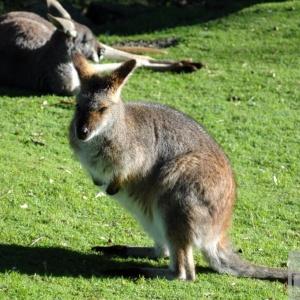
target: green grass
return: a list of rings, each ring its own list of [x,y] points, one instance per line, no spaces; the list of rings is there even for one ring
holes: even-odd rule
[[[235,171],[238,184],[238,196],[231,233],[231,237],[236,249],[242,249],[242,256],[253,262],[276,267],[285,267],[289,251],[300,248],[300,216],[299,212],[300,164],[299,160],[300,122],[300,68],[299,57],[300,1],[254,5],[221,18],[192,25],[184,25],[146,34],[122,36],[98,36],[102,41],[111,44],[123,39],[151,39],[170,36],[181,37],[180,45],[169,49],[169,58],[192,57],[208,64],[205,68],[193,74],[177,74],[157,73],[145,70],[137,70],[124,89],[123,98],[135,100],[143,99],[170,105],[194,117],[213,135],[228,155]],[[1,88],[0,109],[1,116],[0,129],[0,299],[287,299],[287,288],[280,283],[248,279],[241,279],[208,271],[200,267],[206,266],[199,254],[194,255],[198,268],[197,281],[193,283],[171,282],[159,279],[149,280],[142,278],[135,280],[106,277],[100,274],[106,269],[148,265],[155,267],[164,267],[168,265],[168,260],[119,259],[97,255],[90,250],[94,245],[124,244],[151,245],[151,241],[132,218],[109,198],[95,198],[98,192],[84,171],[74,159],[68,144],[68,126],[73,113],[73,106],[65,104],[60,100],[73,102],[72,98],[52,96],[32,96],[27,92]]]

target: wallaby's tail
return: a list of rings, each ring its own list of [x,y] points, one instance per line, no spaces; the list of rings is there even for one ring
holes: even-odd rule
[[[226,244],[226,248],[221,248],[207,249],[203,251],[203,253],[213,269],[220,273],[225,273],[233,275],[240,277],[249,277],[261,279],[276,280],[282,281],[286,281],[288,277],[288,271],[279,269],[273,268],[252,264],[248,262],[243,260],[239,255],[233,252],[232,247]]]

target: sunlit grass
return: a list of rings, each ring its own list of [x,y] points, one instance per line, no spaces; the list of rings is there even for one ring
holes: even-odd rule
[[[179,74],[157,73],[145,70],[137,70],[124,89],[123,100],[149,100],[173,106],[196,119],[211,133],[229,156],[238,181],[238,196],[231,236],[236,249],[242,249],[242,256],[253,262],[276,267],[285,267],[289,251],[299,249],[300,227],[299,203],[300,79],[299,46],[300,6],[298,1],[256,5],[222,18],[203,23],[166,29],[152,33],[126,36],[98,36],[105,42],[111,44],[123,39],[154,38],[172,36],[181,38],[180,45],[169,49],[169,57],[176,59],[189,57],[206,62],[205,68],[193,74]],[[95,254],[89,249],[96,245],[120,244],[151,245],[151,241],[139,227],[137,223],[113,201],[107,198],[95,198],[98,192],[84,171],[74,159],[68,144],[68,126],[73,113],[73,106],[64,102],[72,102],[72,98],[52,96],[29,96],[21,91],[14,91],[2,88],[0,102],[1,121],[0,126],[0,217],[0,299],[283,299],[288,297],[285,287],[280,283],[247,279],[239,279],[231,276],[198,272],[196,283],[189,284],[159,280],[108,278],[101,274],[105,269],[144,265],[164,268],[169,263],[165,260],[158,261],[108,258]],[[199,254],[195,258],[198,266],[206,266]]]

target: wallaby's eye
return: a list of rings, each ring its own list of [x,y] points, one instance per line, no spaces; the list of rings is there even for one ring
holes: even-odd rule
[[[103,114],[107,109],[107,107],[101,107],[98,111],[99,114]]]

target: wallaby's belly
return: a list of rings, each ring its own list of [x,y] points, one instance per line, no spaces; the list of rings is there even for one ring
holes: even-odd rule
[[[140,224],[150,237],[151,237],[157,242],[161,244],[166,244],[165,236],[164,231],[165,233],[165,228],[164,224],[163,219],[159,210],[157,209],[156,204],[157,200],[153,194],[152,202],[147,205],[150,205],[149,209],[149,213],[145,213],[144,203],[140,203],[145,199],[137,199],[133,196],[129,196],[128,190],[121,188],[119,192],[111,197],[115,200],[131,214],[135,217]]]
[[[136,193],[132,193],[131,188],[127,185],[121,187],[114,195],[108,195],[116,201],[131,214],[134,216],[146,232],[156,241],[165,244],[163,219],[161,216],[160,212],[157,208],[157,195],[148,195],[148,197],[142,197]],[[81,163],[86,167],[89,172],[94,184],[98,186],[102,192],[106,193],[107,190],[110,184],[113,180],[114,175],[109,166],[109,165],[102,160],[98,158],[97,161],[92,159],[87,160],[85,155],[82,152],[79,156]]]

